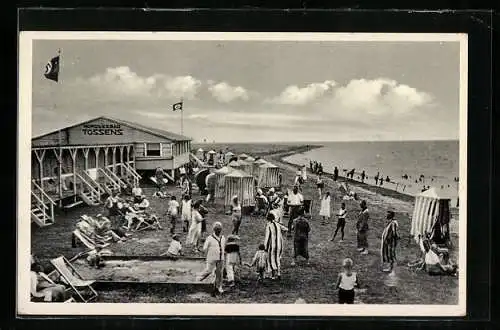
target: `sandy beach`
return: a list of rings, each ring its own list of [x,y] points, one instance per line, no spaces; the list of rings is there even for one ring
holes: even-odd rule
[[[456,304],[458,300],[458,277],[431,277],[425,273],[410,271],[407,266],[408,262],[413,261],[419,256],[419,249],[414,240],[409,237],[410,215],[413,209],[413,197],[380,187],[376,187],[340,177],[335,183],[329,175],[325,175],[326,190],[332,193],[332,214],[338,210],[343,196],[339,188],[340,182],[345,182],[367,203],[370,214],[369,255],[359,255],[356,250],[355,218],[359,210],[359,201],[346,201],[348,215],[344,242],[330,241],[336,225],[334,216],[324,223],[318,215],[319,205],[314,175],[309,175],[303,187],[304,198],[313,200],[309,249],[311,260],[309,265],[299,263],[295,266],[291,265],[293,253],[293,242],[286,238],[281,281],[268,281],[261,285],[257,284],[255,271],[243,266],[237,271],[238,284],[220,297],[200,296],[193,297],[180,290],[175,293],[162,293],[161,288],[149,287],[146,292],[124,288],[100,292],[99,302],[166,302],[189,303],[195,302],[210,303],[292,303],[300,297],[309,303],[337,303],[337,296],[333,287],[343,259],[350,256],[354,262],[354,268],[358,273],[364,290],[356,294],[357,303],[372,304],[376,303],[395,304]],[[71,247],[71,233],[79,216],[83,214],[94,215],[103,212],[103,205],[93,207],[81,207],[57,215],[55,224],[46,228],[32,227],[32,250],[40,259],[45,267],[50,269],[49,259],[62,255],[70,258],[85,249]],[[291,187],[297,166],[281,159],[293,153],[303,152],[320,146],[316,145],[225,144],[221,145],[202,145],[217,150],[226,148],[237,154],[244,152],[255,157],[260,156],[279,166],[282,170],[284,186]],[[158,255],[166,250],[170,241],[169,231],[165,229],[161,231],[146,231],[135,233],[128,241],[110,246],[110,250],[116,255]],[[387,274],[381,271],[380,254],[380,236],[385,224],[386,210],[394,210],[402,238],[397,249],[398,262],[395,271],[396,277],[389,280]],[[249,262],[264,237],[265,220],[261,217],[245,216],[240,229],[243,262]],[[210,224],[218,220],[223,224],[225,235],[229,234],[231,227],[231,218],[224,214],[222,200],[217,200],[216,205],[208,205],[207,227],[211,228]],[[143,190],[150,200],[152,209],[159,217],[164,228],[169,228],[166,212],[166,200],[151,197],[155,189],[147,181],[143,186]],[[169,185],[168,192],[179,197],[180,189]],[[185,235],[179,223],[177,230],[183,243]],[[198,252],[187,250],[186,255],[201,256]],[[459,239],[452,234],[452,240],[456,247]],[[451,258],[457,261],[457,257],[452,250]],[[196,191],[193,198],[200,198]],[[194,150],[199,146],[193,145]]]

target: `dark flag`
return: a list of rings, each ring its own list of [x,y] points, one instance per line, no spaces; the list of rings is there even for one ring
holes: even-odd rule
[[[182,110],[183,108],[183,103],[182,101],[174,104],[173,103],[172,109],[173,111]]]
[[[59,65],[60,55],[58,55],[50,60],[46,65],[45,70],[44,76],[48,79],[53,81],[58,82],[59,70]]]

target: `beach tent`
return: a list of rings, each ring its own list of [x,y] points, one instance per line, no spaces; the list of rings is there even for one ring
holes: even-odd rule
[[[215,155],[217,154],[214,150],[210,150],[207,154],[208,154],[208,159],[207,161],[208,165],[212,166],[215,165]]]
[[[411,226],[411,230],[410,234],[419,242],[419,236],[425,237],[426,235],[430,235],[430,239],[436,243],[446,243],[449,239],[450,207],[451,196],[447,196],[443,194],[438,194],[437,190],[433,187],[415,196],[415,203]]]
[[[253,166],[252,162],[249,162],[245,160],[241,160],[239,161],[240,167],[238,168],[250,175],[252,175],[253,170]]]
[[[234,168],[227,166],[225,166],[215,171],[214,172],[214,173],[216,177],[215,196],[217,198],[224,198],[224,194],[225,176],[234,170]]]
[[[225,205],[230,205],[232,201],[233,196],[237,195],[242,207],[255,206],[255,199],[254,192],[255,194],[254,178],[250,175],[242,171],[235,169],[225,176],[224,188],[225,192]]]
[[[279,184],[280,168],[277,166],[268,162],[264,164],[260,165],[259,169],[258,180],[258,186],[261,187],[275,187],[279,186]]]
[[[251,156],[248,156],[245,160],[245,161],[250,162],[254,162],[255,160],[255,158]]]
[[[225,153],[225,163],[229,163],[230,159],[234,156],[236,155],[233,152],[229,151]]]
[[[245,160],[250,156],[244,153],[243,153],[239,155],[238,154],[238,159],[241,160]]]
[[[252,171],[252,175],[257,178],[258,178],[259,174],[259,170],[260,166],[267,163],[268,162],[261,158],[255,160],[252,165],[253,167]]]
[[[228,165],[230,167],[234,169],[238,169],[240,170],[242,169],[242,165],[241,161],[237,160],[235,160],[231,161]]]

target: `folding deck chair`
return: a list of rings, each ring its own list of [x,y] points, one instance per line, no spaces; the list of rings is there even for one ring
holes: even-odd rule
[[[50,260],[52,264],[57,271],[65,280],[68,284],[74,291],[79,299],[83,302],[87,303],[97,298],[98,294],[92,286],[95,282],[95,280],[86,280],[82,277],[68,260],[63,256]],[[87,298],[84,297],[84,289],[88,289],[90,292],[90,296]]]
[[[140,231],[148,229],[154,229],[158,230],[162,229],[161,225],[160,225],[158,217],[154,215],[144,214],[141,215],[143,216],[135,218],[139,221],[135,229],[136,231]]]
[[[45,294],[43,294],[40,292],[31,292],[31,300],[36,302],[40,302],[44,301]],[[48,275],[44,273],[39,273],[40,276],[45,280],[50,283],[55,285],[56,284],[52,278]],[[67,299],[63,302],[70,302],[70,300],[74,301],[74,299],[71,295],[70,298]],[[65,291],[66,294],[72,290],[72,289],[67,287],[66,286]]]
[[[77,229],[72,232],[72,246],[76,247],[76,239],[77,239],[84,245],[89,249],[94,249],[98,247],[104,248],[109,246],[110,244],[109,242],[103,243],[98,243],[96,242],[81,231]]]

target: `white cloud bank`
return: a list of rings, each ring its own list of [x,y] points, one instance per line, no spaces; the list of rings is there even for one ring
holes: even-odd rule
[[[336,82],[329,80],[319,83],[311,83],[305,87],[301,88],[296,85],[287,86],[284,91],[277,97],[270,100],[271,104],[272,103],[287,105],[305,105],[314,101],[323,96],[327,92],[332,89],[336,86]]]
[[[95,75],[88,79],[77,79],[75,83],[78,88],[90,87],[95,89],[102,95],[106,95],[111,98],[150,97],[158,97],[179,98],[194,99],[197,95],[202,85],[201,81],[191,76],[181,76],[173,77],[162,74],[156,74],[145,77],[140,76],[125,65],[121,67],[107,68],[104,73]]]
[[[208,82],[213,84],[208,88],[214,98],[219,102],[224,103],[228,103],[237,100],[249,101],[249,95],[248,91],[244,88],[240,86],[232,86],[225,82],[221,82],[214,85],[212,81]]]

